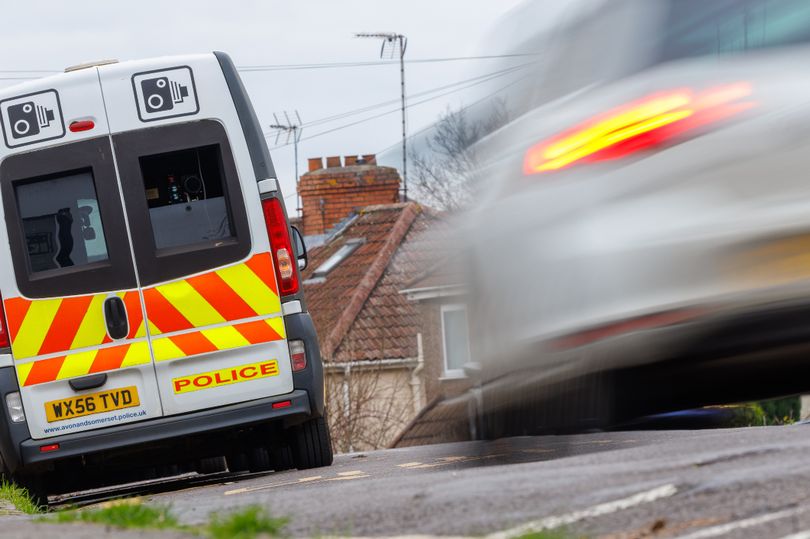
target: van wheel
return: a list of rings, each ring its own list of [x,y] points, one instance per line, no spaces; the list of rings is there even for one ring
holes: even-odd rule
[[[228,470],[233,473],[244,472],[249,471],[250,468],[248,455],[243,452],[228,455],[227,460]]]
[[[176,465],[164,465],[157,467],[157,473],[158,477],[163,478],[171,477],[176,476],[181,474],[180,466]]]
[[[279,472],[288,470],[295,467],[292,448],[288,445],[274,446],[270,452],[271,466],[274,471]]]
[[[11,482],[11,478],[2,455],[0,453],[0,482]]]
[[[296,468],[300,470],[332,465],[333,459],[333,454],[330,435],[325,417],[319,417],[308,421],[294,428],[293,433],[292,445],[293,460]]]
[[[197,472],[204,475],[225,472],[227,469],[227,465],[225,457],[212,457],[208,458],[200,459],[197,464]]]
[[[263,472],[272,470],[271,459],[267,450],[262,447],[255,447],[250,450],[249,455],[249,470],[252,472]]]
[[[45,476],[42,474],[31,474],[19,477],[13,482],[18,486],[26,490],[33,503],[40,508],[48,508],[48,490],[46,484]]]

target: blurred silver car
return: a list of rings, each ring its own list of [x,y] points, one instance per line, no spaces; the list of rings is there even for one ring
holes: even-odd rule
[[[471,410],[474,427],[490,436],[535,431],[554,426],[600,424],[640,413],[777,396],[810,390],[810,63],[810,1],[797,0],[595,0],[571,3],[572,9],[544,32],[532,33],[546,2],[527,3],[502,22],[512,40],[506,52],[543,52],[529,85],[509,102],[523,113],[480,143],[482,193],[479,204],[466,220],[474,311],[472,320],[479,384]]]

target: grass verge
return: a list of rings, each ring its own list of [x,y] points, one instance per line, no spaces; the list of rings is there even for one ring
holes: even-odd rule
[[[78,522],[102,524],[118,528],[165,529],[179,529],[180,526],[175,516],[171,514],[169,507],[162,506],[152,507],[128,499],[126,503],[120,503],[110,504],[99,508],[87,510],[72,510],[58,512],[47,518],[48,521],[62,523]]]
[[[27,514],[37,514],[43,512],[43,508],[36,504],[33,499],[29,494],[27,490],[3,479],[0,483],[0,499],[4,500],[12,504],[18,510]]]
[[[62,511],[41,518],[45,522],[68,523],[78,522],[100,524],[121,529],[154,529],[182,531],[216,539],[252,539],[259,536],[277,537],[281,535],[289,519],[271,516],[266,510],[258,506],[251,506],[229,513],[216,513],[211,515],[207,524],[202,526],[187,526],[180,524],[168,506],[157,506],[143,505],[138,499],[127,499],[108,503],[96,508]]]
[[[258,506],[250,506],[241,510],[227,514],[211,514],[207,528],[208,535],[214,539],[224,539],[228,538],[239,539],[251,539],[260,535],[271,536],[280,536],[288,522],[287,518],[272,517],[262,508]]]

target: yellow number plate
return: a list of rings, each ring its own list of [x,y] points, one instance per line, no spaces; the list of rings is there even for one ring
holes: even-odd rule
[[[52,422],[70,419],[83,416],[138,406],[140,405],[136,386],[127,387],[64,399],[46,402],[45,407],[47,421]]]

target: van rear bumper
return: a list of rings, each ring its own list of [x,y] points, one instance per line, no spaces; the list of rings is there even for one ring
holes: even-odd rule
[[[227,430],[280,420],[289,426],[301,422],[311,417],[310,397],[307,391],[299,389],[287,394],[190,413],[178,416],[171,416],[96,430],[37,440],[28,439],[20,443],[20,456],[24,466],[46,463],[66,458],[119,449],[133,448],[167,440]],[[290,400],[292,405],[274,410],[272,403]],[[59,449],[42,453],[40,446],[59,444]]]

